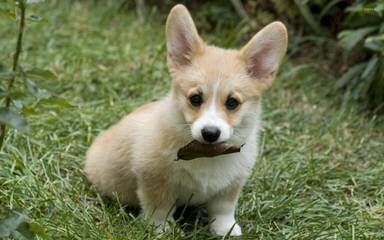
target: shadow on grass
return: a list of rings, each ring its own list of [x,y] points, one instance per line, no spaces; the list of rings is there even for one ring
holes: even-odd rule
[[[177,207],[175,212],[173,216],[175,220],[177,226],[181,228],[185,234],[191,234],[196,232],[197,230],[208,229],[209,219],[208,214],[206,210],[203,205],[191,206],[184,205],[184,206]],[[122,207],[127,214],[135,217],[136,218],[140,217],[141,210],[140,207],[129,206],[124,204]],[[108,207],[116,207],[116,199],[108,197],[102,197],[103,203]]]

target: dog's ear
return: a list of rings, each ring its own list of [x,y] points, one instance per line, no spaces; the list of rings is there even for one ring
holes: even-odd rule
[[[280,22],[273,22],[268,25],[258,32],[240,51],[241,56],[244,60],[246,65],[248,74],[253,78],[263,82],[264,84],[269,85],[273,79],[281,61],[285,54],[287,49],[287,45],[288,39],[287,32],[286,28],[284,24]]]
[[[167,19],[166,26],[166,34],[168,57],[168,61],[171,66],[176,67],[183,66],[189,64],[194,56],[199,53],[203,51],[204,46],[203,42],[199,36],[194,23],[187,9],[183,5],[179,4],[173,7]]]

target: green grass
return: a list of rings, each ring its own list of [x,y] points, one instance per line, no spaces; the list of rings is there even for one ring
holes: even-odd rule
[[[144,102],[160,98],[166,93],[170,83],[165,64],[164,21],[156,12],[144,23],[139,22],[130,12],[119,12],[111,6],[97,7],[83,3],[53,5],[45,3],[39,6],[33,6],[33,11],[47,19],[47,23],[30,23],[26,32],[22,66],[49,67],[58,73],[59,79],[54,81],[40,81],[39,86],[71,102],[76,107],[64,110],[41,109],[40,113],[26,116],[32,126],[32,133],[27,136],[11,130],[7,136],[4,149],[0,154],[0,215],[4,217],[12,209],[23,209],[32,222],[40,224],[51,239],[150,239],[156,237],[147,225],[115,200],[109,201],[102,200],[87,182],[82,171],[85,151],[98,133]],[[285,62],[273,86],[264,96],[264,130],[260,138],[261,152],[256,166],[241,196],[237,211],[237,218],[243,229],[243,239],[384,239],[384,124],[381,118],[359,111],[356,103],[348,102],[331,90],[333,78],[322,71],[315,64],[297,65],[290,59]],[[0,62],[9,67],[14,45],[17,25],[0,16]],[[214,239],[203,224],[194,227],[192,219],[185,238],[192,239]],[[210,42],[220,45],[225,39],[215,38],[216,32],[208,33]],[[176,231],[166,234],[162,239],[183,239]]]

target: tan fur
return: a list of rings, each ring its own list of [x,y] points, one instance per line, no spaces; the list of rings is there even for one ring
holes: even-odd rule
[[[134,206],[140,205],[147,216],[154,212],[154,223],[159,224],[165,219],[175,202],[185,199],[185,194],[196,191],[195,203],[207,202],[212,214],[229,214],[227,218],[220,219],[213,224],[213,231],[221,235],[229,226],[222,227],[222,223],[233,219],[234,208],[242,186],[248,176],[256,155],[251,151],[256,150],[255,140],[251,137],[245,154],[249,154],[236,169],[224,168],[229,173],[219,172],[211,178],[204,172],[211,168],[212,173],[216,168],[238,163],[228,157],[222,160],[194,160],[190,162],[174,161],[178,150],[192,140],[190,125],[200,118],[204,112],[208,111],[213,100],[217,114],[233,128],[252,128],[244,132],[257,134],[258,124],[251,122],[257,120],[251,112],[259,109],[261,93],[272,81],[278,66],[286,50],[286,29],[281,23],[272,23],[261,31],[241,50],[228,50],[206,45],[198,35],[192,19],[184,6],[178,5],[172,9],[167,21],[166,28],[169,70],[172,78],[172,86],[169,94],[162,100],[144,105],[98,136],[88,151],[86,157],[85,171],[88,178],[102,194],[110,196],[115,192],[126,204]],[[236,110],[228,110],[224,104],[229,95],[236,98],[241,104]],[[201,91],[204,103],[199,107],[192,106],[188,97]],[[258,59],[259,56],[271,60],[265,64]],[[235,235],[242,234],[239,225]],[[216,177],[227,178],[222,181],[214,179]],[[209,181],[200,180],[201,176],[206,177]],[[200,190],[202,184],[209,184]],[[210,189],[208,193],[204,194],[205,189]],[[179,194],[184,191],[184,195]]]
[[[214,84],[219,84],[220,97],[217,102],[217,106],[228,121],[233,127],[241,116],[238,110],[233,111],[229,111],[225,108],[224,104],[229,94],[232,93],[242,102],[250,101],[248,102],[258,101],[261,94],[265,87],[263,82],[254,81],[247,76],[246,69],[243,58],[240,56],[238,51],[218,48],[213,46],[205,46],[204,55],[200,55],[194,58],[193,65],[189,66],[177,71],[171,72],[173,79],[173,85],[176,93],[178,93],[185,105],[185,116],[188,123],[191,123],[199,117],[201,113],[205,111],[208,104],[211,100]],[[197,109],[188,102],[191,92],[196,92],[196,89],[200,89],[204,93],[204,103],[201,107]]]
[[[242,186],[236,186],[225,194],[224,199],[229,202],[233,202],[233,201],[237,200],[237,199],[239,196],[242,189]]]

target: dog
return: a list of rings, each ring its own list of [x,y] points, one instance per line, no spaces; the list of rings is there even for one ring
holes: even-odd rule
[[[166,24],[167,65],[172,79],[171,89],[163,99],[140,107],[98,136],[86,153],[85,175],[101,194],[108,196],[115,194],[129,206],[140,206],[144,216],[153,224],[164,229],[169,228],[168,221],[172,221],[175,206],[205,204],[210,220],[210,230],[217,235],[239,236],[243,233],[235,218],[235,208],[240,193],[256,161],[258,136],[261,125],[261,94],[271,83],[286,52],[288,39],[286,27],[280,22],[273,22],[263,28],[240,50],[224,49],[205,44],[199,35],[189,12],[183,5],[175,5],[170,12]],[[212,157],[203,157],[188,161],[175,161],[178,150],[193,140],[207,144],[230,143],[243,145],[240,152]]]

